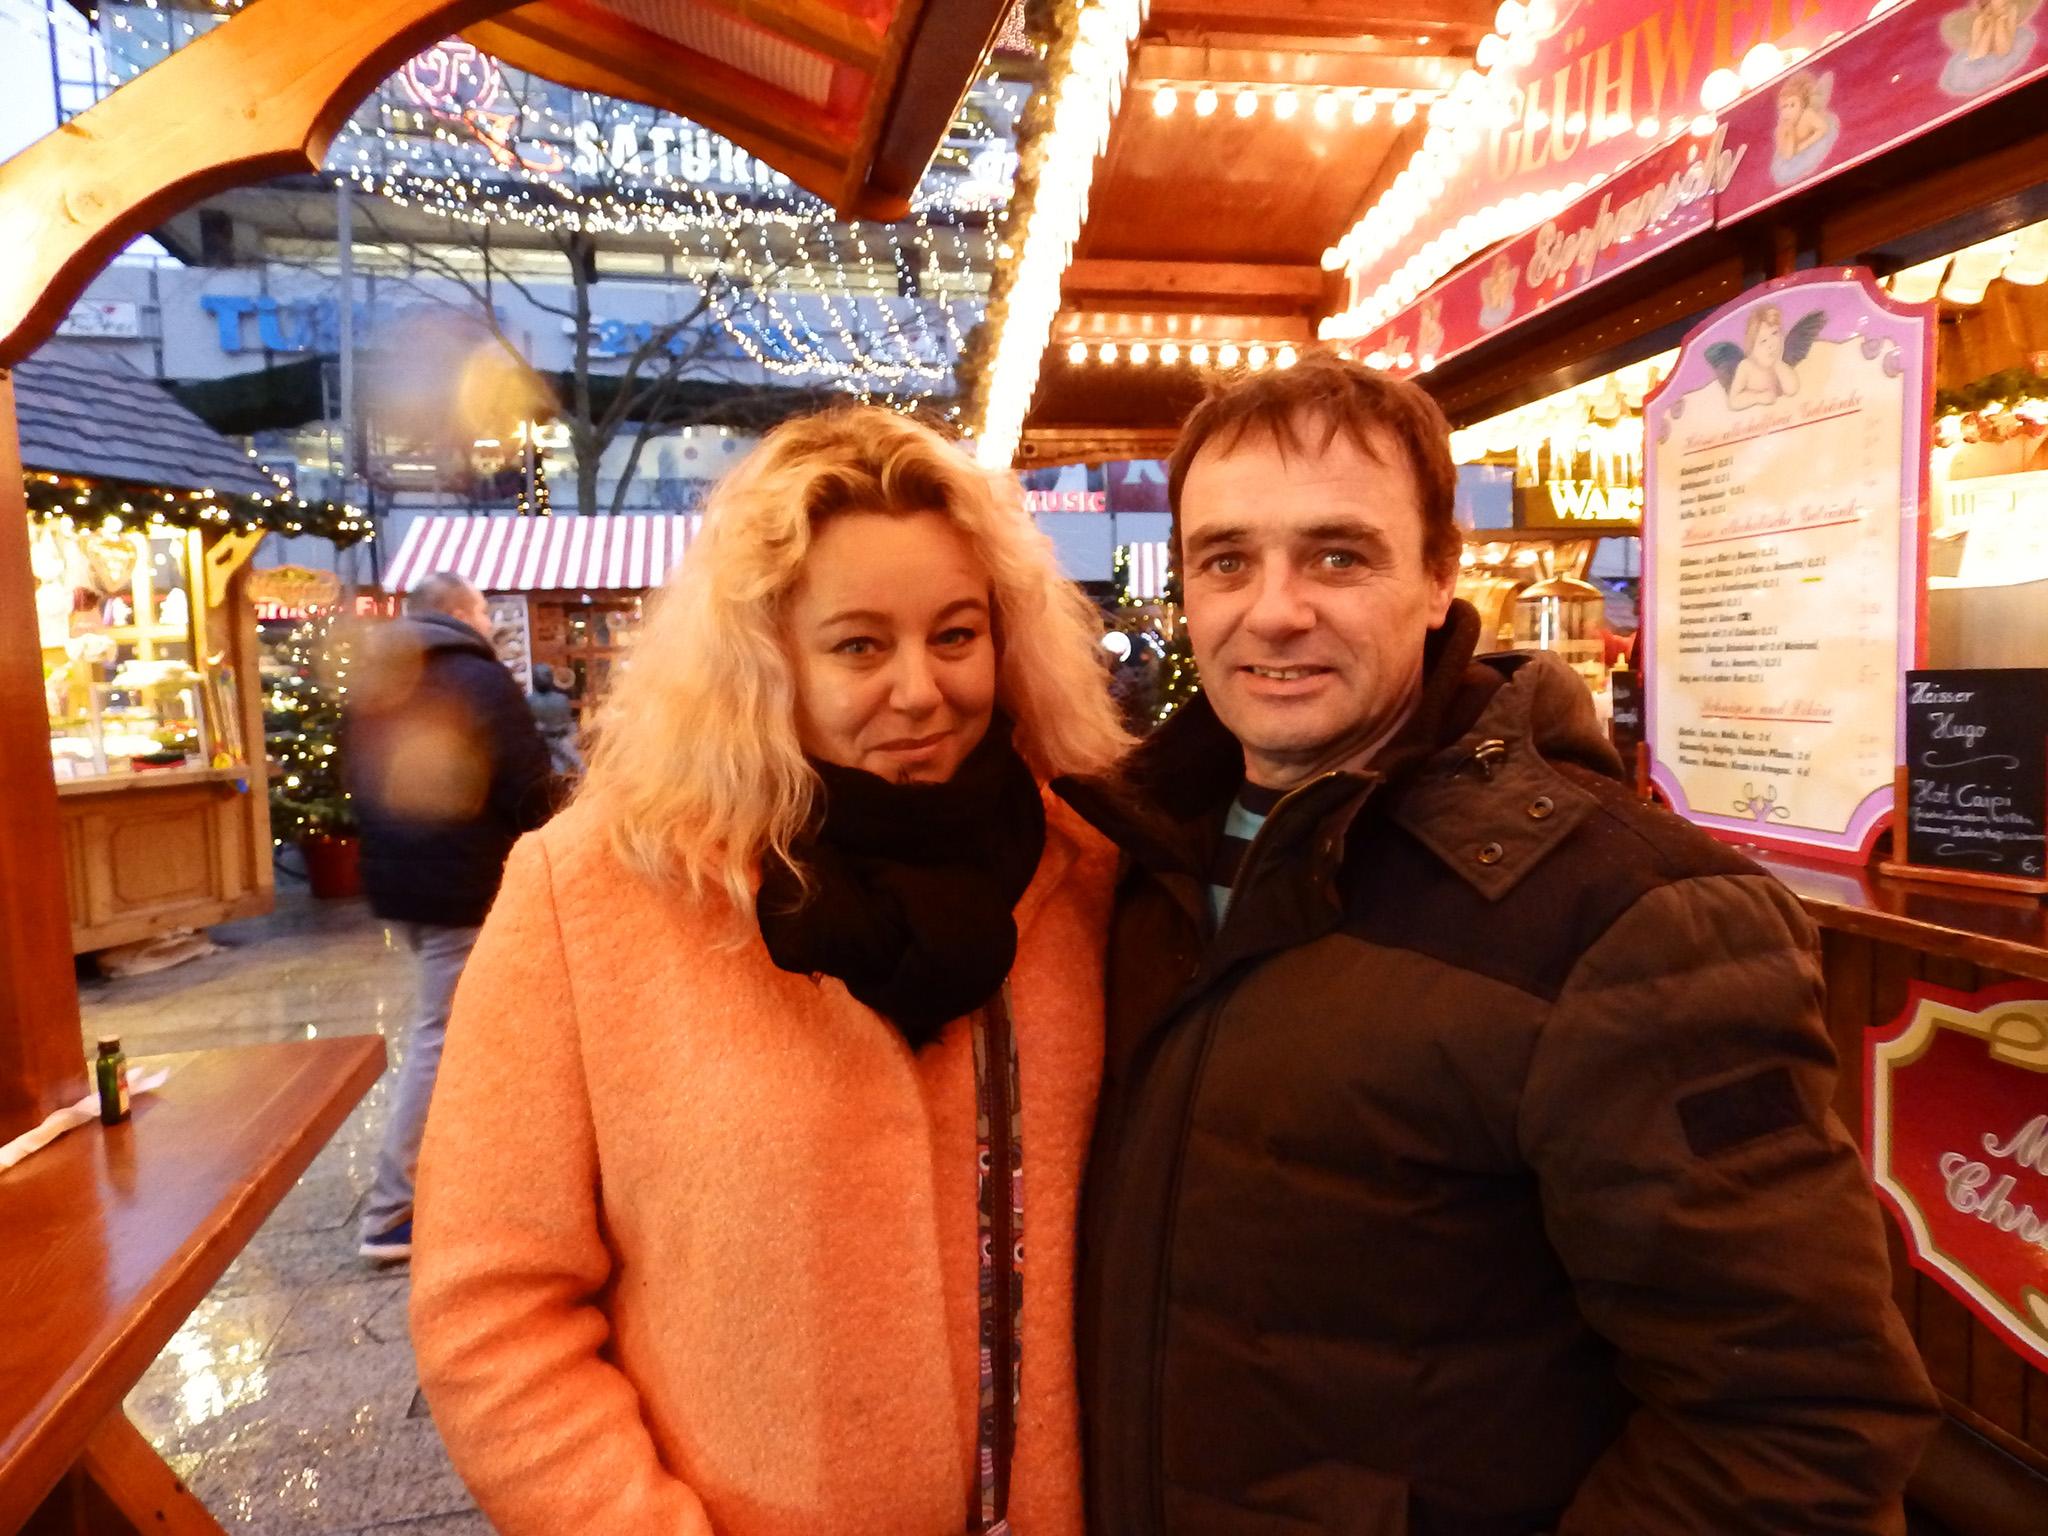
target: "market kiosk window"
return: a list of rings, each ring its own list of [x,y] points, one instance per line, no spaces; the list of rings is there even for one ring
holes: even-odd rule
[[[1463,480],[1484,481],[1490,494],[1467,496],[1469,518],[1457,592],[1481,614],[1481,650],[1542,649],[1559,654],[1584,678],[1604,716],[1608,709],[1612,674],[1625,660],[1640,623],[1641,527],[1643,480],[1642,401],[1669,372],[1675,353],[1666,353],[1453,432],[1451,446]]]
[[[81,524],[59,516],[30,522],[31,561],[54,774],[60,782],[209,762],[214,748],[210,687],[195,622],[203,574],[199,533],[163,525],[137,529],[115,524]]]
[[[1906,268],[1885,281],[1897,299],[1939,303],[1933,445],[1930,451],[1927,666],[2008,668],[2048,666],[2048,222],[2041,222]]]

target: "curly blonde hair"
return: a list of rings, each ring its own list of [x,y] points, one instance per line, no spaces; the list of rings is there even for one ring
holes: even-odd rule
[[[713,492],[686,560],[651,605],[629,668],[606,702],[583,796],[598,803],[623,862],[658,886],[725,894],[741,911],[750,911],[757,870],[767,855],[788,858],[820,786],[799,745],[793,670],[785,639],[783,608],[821,523],[847,513],[941,513],[963,531],[989,573],[998,661],[997,701],[1013,722],[1015,746],[1039,779],[1109,769],[1129,744],[1108,692],[1101,616],[1084,593],[1061,576],[1050,541],[1031,523],[1014,477],[981,470],[955,443],[923,423],[876,407],[839,407],[778,426]]]

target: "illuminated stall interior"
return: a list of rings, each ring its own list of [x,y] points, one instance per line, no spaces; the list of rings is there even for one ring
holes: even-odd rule
[[[1460,472],[1460,512],[1467,531],[1458,591],[1482,616],[1482,650],[1543,649],[1559,652],[1583,676],[1604,709],[1612,670],[1624,661],[1639,622],[1640,540],[1643,494],[1643,400],[1667,374],[1676,354],[1664,353],[1452,432],[1451,447]]]
[[[1886,284],[1897,299],[1939,302],[1935,414],[1930,471],[1928,666],[2038,666],[2048,661],[2048,220],[1901,269]]]

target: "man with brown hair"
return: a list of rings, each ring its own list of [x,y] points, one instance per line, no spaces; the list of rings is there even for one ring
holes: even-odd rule
[[[1928,1384],[1892,1305],[1880,1219],[1852,1143],[1828,1110],[1833,1078],[1811,925],[1777,882],[1685,822],[1634,802],[1580,680],[1545,653],[1475,657],[1478,615],[1453,596],[1460,544],[1445,422],[1423,391],[1335,358],[1310,357],[1212,396],[1188,420],[1168,480],[1188,626],[1205,691],[1140,749],[1122,780],[1063,788],[1128,854],[1112,938],[1106,1077],[1088,1188],[1078,1322],[1091,1526],[1102,1536],[1768,1536],[1903,1532],[1900,1492],[1934,1419]]]

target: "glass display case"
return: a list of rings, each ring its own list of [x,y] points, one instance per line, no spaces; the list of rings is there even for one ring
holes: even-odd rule
[[[59,782],[210,763],[216,737],[211,692],[219,684],[207,671],[196,626],[194,578],[200,575],[200,535],[166,526],[141,530],[77,525],[67,518],[31,524],[31,558],[54,774]]]

